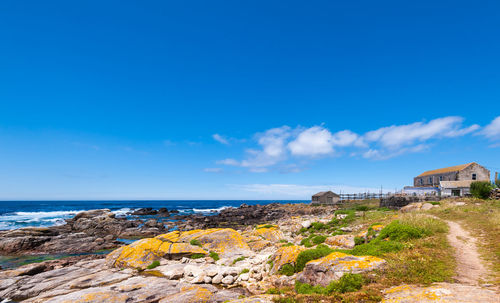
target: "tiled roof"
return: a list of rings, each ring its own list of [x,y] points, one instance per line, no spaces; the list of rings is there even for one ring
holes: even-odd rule
[[[476,162],[471,162],[471,163],[460,165],[443,168],[439,169],[431,170],[425,172],[417,176],[417,177],[421,177],[431,175],[446,173],[458,171],[460,171],[475,163]]]

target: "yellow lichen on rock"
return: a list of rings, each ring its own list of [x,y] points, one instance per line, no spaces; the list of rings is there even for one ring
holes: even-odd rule
[[[131,244],[120,248],[109,254],[106,259],[108,265],[118,267],[145,268],[153,262],[163,256],[159,249],[163,242],[154,238],[145,238],[147,239],[142,239]]]
[[[346,272],[360,272],[373,269],[379,266],[386,261],[378,257],[370,256],[355,256],[347,254],[340,252],[334,252],[324,257],[316,260],[308,261],[310,262],[306,263],[306,267],[313,265],[318,268],[323,268],[328,269],[335,268],[335,271]]]
[[[180,236],[180,232],[178,231],[174,231],[169,233],[160,235],[155,237],[155,238],[160,240],[164,242],[178,242],[178,240]]]
[[[261,225],[263,226],[259,226],[254,230],[250,233],[250,235],[259,237],[259,238],[273,242],[279,242],[280,240],[284,238],[284,236],[282,232],[275,226],[269,227],[264,227],[268,225]]]
[[[62,301],[62,303],[100,303],[104,302],[115,303],[123,303],[127,301],[128,297],[126,294],[122,294],[111,291],[95,291],[97,292],[88,293],[81,295],[81,297],[68,300]]]
[[[354,236],[350,235],[338,235],[330,237],[329,237],[325,240],[325,244],[332,246],[340,247],[341,248],[350,249],[354,248],[355,245]]]
[[[181,292],[165,297],[158,302],[160,303],[183,302],[197,303],[201,303],[212,302],[213,293],[208,290],[202,287],[196,286],[192,286],[188,287],[182,287]]]
[[[288,264],[295,265],[297,257],[300,253],[301,252],[305,250],[305,248],[301,246],[298,246],[294,245],[292,246],[288,246],[280,247],[276,252],[273,257],[273,268],[271,269],[271,273],[275,273],[281,269],[285,264]]]
[[[384,225],[374,225],[370,227],[375,231],[379,232],[380,231],[384,228]]]

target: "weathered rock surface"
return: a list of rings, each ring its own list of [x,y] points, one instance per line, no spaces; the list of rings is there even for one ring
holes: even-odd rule
[[[425,203],[420,202],[416,203],[413,203],[403,207],[400,210],[400,212],[406,213],[408,212],[412,212],[422,210],[429,210],[435,207],[439,207],[439,205],[434,205],[430,203]]]
[[[441,283],[437,283],[428,287],[421,287],[413,285],[403,285],[391,288],[384,291],[385,294],[382,302],[391,303],[409,303],[432,302],[454,302],[471,303],[475,302],[488,303],[496,303],[500,302],[500,295],[492,290],[476,286],[460,284]]]
[[[273,256],[273,266],[271,270],[273,274],[279,271],[284,265],[289,264],[293,266],[296,264],[296,260],[299,253],[305,250],[305,248],[301,246],[292,245],[294,246],[286,246],[279,248]]]
[[[354,236],[350,235],[335,235],[337,236],[328,237],[325,241],[326,244],[343,249],[350,249],[354,248],[355,245]]]
[[[318,260],[309,261],[302,272],[298,274],[297,279],[299,282],[315,285],[327,286],[331,281],[340,279],[345,273],[359,273],[375,269],[379,267],[385,263],[385,260],[371,256],[355,256],[338,252],[334,252]]]

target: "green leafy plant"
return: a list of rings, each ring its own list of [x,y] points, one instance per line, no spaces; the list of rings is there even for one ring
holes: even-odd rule
[[[147,269],[153,269],[159,266],[160,266],[160,262],[157,260],[153,261],[149,266],[148,264]]]
[[[238,262],[245,260],[247,258],[244,256],[240,256],[242,257],[239,257],[233,260],[232,264],[234,265],[235,264]]]
[[[243,269],[240,273],[240,274],[249,273],[250,270],[247,268]]]
[[[283,275],[290,276],[292,276],[295,272],[295,267],[290,264],[286,264],[281,267],[281,269],[277,272]]]
[[[265,224],[267,225],[258,226],[257,229],[268,228],[272,228],[276,226],[269,224]]]
[[[218,253],[212,251],[212,252],[209,253],[209,257],[211,257],[214,261],[218,261],[220,258],[218,254]]]
[[[314,243],[316,245],[320,244],[325,242],[326,238],[325,236],[321,235],[316,235],[318,236],[314,236],[311,240],[313,244]]]
[[[298,254],[296,261],[295,272],[299,272],[303,270],[305,266],[306,263],[312,260],[318,259],[323,257],[333,252],[333,250],[327,246],[323,244],[319,244],[316,248],[303,251]]]
[[[202,243],[197,239],[191,239],[190,242],[190,244],[194,246],[198,246],[201,247],[202,245]]]
[[[482,199],[486,199],[489,198],[490,193],[493,188],[490,182],[486,181],[475,181],[477,182],[472,182],[470,186],[470,193],[476,198]]]
[[[324,287],[318,285],[314,286],[309,284],[296,281],[295,285],[295,289],[297,293],[302,294],[313,294],[330,295],[335,292],[340,293],[352,292],[357,291],[361,288],[364,282],[364,278],[359,274],[347,273],[341,277],[338,281],[332,281],[328,286]]]
[[[193,254],[191,255],[191,259],[199,259],[205,257],[205,254],[197,253],[198,254]]]

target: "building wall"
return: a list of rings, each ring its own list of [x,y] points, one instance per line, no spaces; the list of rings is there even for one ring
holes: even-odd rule
[[[473,164],[460,171],[437,174],[414,178],[414,187],[426,187],[439,186],[439,181],[451,181],[472,180],[472,174],[475,173],[478,181],[490,181],[490,171],[480,165],[476,164]],[[423,184],[419,181],[422,180]]]
[[[472,174],[476,174],[476,180],[479,181],[490,181],[490,171],[485,168],[482,166],[477,164],[473,164],[458,173],[458,180],[472,180]]]
[[[468,188],[442,188],[441,191],[441,196],[444,197],[452,196],[452,190],[460,190],[460,196],[462,196],[466,195],[470,193],[470,189]]]

